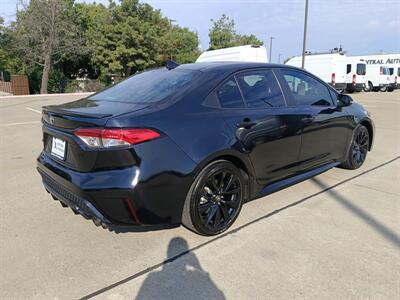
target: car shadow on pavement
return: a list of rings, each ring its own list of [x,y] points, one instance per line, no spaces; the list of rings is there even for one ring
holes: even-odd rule
[[[186,240],[177,236],[169,242],[167,253],[167,259],[161,269],[150,273],[145,280],[140,289],[136,298],[137,300],[152,299],[226,299],[223,293],[215,284],[208,273],[204,270],[195,254],[189,250]],[[179,259],[176,258],[176,253],[183,253],[188,253]],[[172,257],[176,259],[167,260]]]
[[[316,178],[310,179],[318,186],[327,193],[331,195],[337,202],[350,211],[356,216],[358,217],[387,240],[391,243],[398,248],[400,248],[400,236],[398,235],[389,228],[377,220],[372,216],[359,207],[354,204],[324,183],[320,179]]]

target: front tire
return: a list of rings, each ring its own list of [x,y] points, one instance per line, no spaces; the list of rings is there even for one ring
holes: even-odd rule
[[[346,169],[350,169],[352,170],[357,169],[362,166],[366,159],[369,148],[369,139],[370,141],[369,133],[366,127],[362,125],[358,125],[354,131],[352,143],[348,152],[346,160],[339,166]]]
[[[219,160],[209,164],[198,174],[191,187],[185,201],[182,217],[182,224],[189,229],[199,234],[208,236],[220,234],[226,230],[234,223],[240,212],[243,203],[245,187],[245,183],[241,171],[233,164],[225,160]]]

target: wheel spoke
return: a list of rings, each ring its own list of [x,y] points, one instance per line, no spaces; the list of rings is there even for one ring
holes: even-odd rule
[[[219,206],[217,206],[217,209],[215,215],[213,227],[216,228],[221,222],[221,212]]]
[[[223,187],[223,192],[224,192],[228,191],[231,186],[233,182],[234,176],[233,174],[230,174],[230,176],[224,188]]]
[[[212,205],[208,213],[207,218],[207,224],[211,223],[210,222],[213,218],[217,212],[218,210],[218,206],[216,205]]]
[[[223,217],[225,222],[229,221],[230,219],[230,217],[227,206],[223,203],[220,206],[220,207],[222,214]]]
[[[235,194],[240,191],[240,188],[238,187],[236,188],[235,188],[231,190],[221,193],[223,194]]]
[[[231,201],[227,201],[226,200],[225,205],[235,209],[238,207],[238,201],[236,200],[229,200]]]
[[[204,204],[202,204],[199,206],[199,210],[201,214],[207,211],[213,204],[211,201],[209,202],[208,202]]]

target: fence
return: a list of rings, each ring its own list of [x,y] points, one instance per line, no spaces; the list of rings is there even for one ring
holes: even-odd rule
[[[25,75],[11,75],[11,81],[9,82],[0,80],[0,92],[3,92],[14,95],[28,95],[30,94],[29,90],[29,86],[28,77]]]
[[[13,93],[12,90],[12,86],[11,82],[7,82],[3,81],[0,80],[0,92],[3,92],[11,94]]]

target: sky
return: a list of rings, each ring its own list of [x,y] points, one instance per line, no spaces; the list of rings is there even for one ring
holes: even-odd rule
[[[255,34],[269,50],[269,41],[271,36],[275,37],[272,48],[272,62],[278,62],[279,54],[281,63],[285,58],[301,54],[302,48],[304,13],[305,0],[210,0],[144,0],[140,2],[147,2],[155,8],[160,9],[164,16],[176,20],[176,24],[189,28],[199,34],[201,49],[206,50],[209,44],[208,32],[212,24],[211,19],[219,19],[223,13],[234,19],[237,32],[243,34]],[[351,55],[360,55],[381,53],[400,53],[400,0],[309,0],[307,51],[316,52],[323,52],[341,45]],[[0,14],[8,23],[15,18],[16,5],[19,0],[0,0]],[[109,0],[96,0],[97,3],[107,4]],[[90,0],[77,0],[81,2],[94,2]]]

